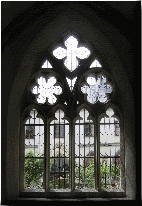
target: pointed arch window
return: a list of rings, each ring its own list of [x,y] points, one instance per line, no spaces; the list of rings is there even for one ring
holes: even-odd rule
[[[110,108],[108,108],[105,116],[101,118],[100,123],[100,158],[101,178],[101,188],[113,189],[120,189],[121,187],[121,166],[120,143],[120,130],[119,119],[114,115],[114,111]]]
[[[106,196],[111,197],[111,195],[121,196],[125,196],[125,166],[123,134],[122,119],[119,111],[116,117],[115,110],[108,106],[111,99],[115,100],[114,92],[115,85],[112,77],[105,69],[102,62],[95,53],[95,50],[87,41],[72,34],[65,38],[62,37],[55,48],[55,43],[48,48],[49,55],[41,59],[39,71],[34,73],[29,80],[27,98],[34,109],[30,110],[25,109],[21,122],[21,127],[20,146],[23,152],[20,157],[20,193],[21,197],[26,192],[26,196],[37,194],[42,197],[51,197],[56,196],[66,197],[67,193],[69,197],[104,197],[104,191]]]
[[[58,109],[55,113],[55,118],[50,123],[50,189],[64,189],[69,190],[70,188],[70,175],[71,177],[70,170],[71,172],[70,163],[71,159],[70,158],[70,147],[69,128],[69,123],[64,117],[65,114],[64,113],[61,109]]]
[[[37,114],[37,110],[33,109],[30,114],[30,115],[29,119],[25,122],[25,160],[24,165],[25,171],[25,175],[24,180],[25,178],[24,185],[25,189],[33,189],[37,190],[38,189],[42,189],[43,192],[45,187],[44,166],[45,162],[44,147],[44,121],[40,118],[39,118]]]
[[[81,191],[94,191],[95,189],[95,184],[96,184],[95,179],[96,171],[95,173],[96,167],[96,161],[95,156],[96,150],[95,152],[94,132],[94,125],[93,120],[89,117],[89,113],[86,109],[82,109],[79,114],[78,120],[76,120],[75,125],[75,189],[79,189]]]

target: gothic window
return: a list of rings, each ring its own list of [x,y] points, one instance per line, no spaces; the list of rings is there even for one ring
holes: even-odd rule
[[[120,112],[116,112],[108,106],[115,97],[115,84],[111,75],[104,67],[102,62],[96,52],[94,47],[81,36],[70,34],[72,35],[62,37],[56,41],[47,48],[47,56],[40,59],[40,66],[38,71],[36,70],[29,80],[26,97],[31,104],[22,116],[20,144],[21,152],[20,171],[20,192],[21,196],[25,194],[28,196],[37,194],[42,197],[60,196],[65,197],[68,192],[68,196],[77,197],[103,197],[106,191],[105,195],[111,197],[111,195],[124,196],[125,188],[124,184],[125,180],[124,142],[123,139]]]

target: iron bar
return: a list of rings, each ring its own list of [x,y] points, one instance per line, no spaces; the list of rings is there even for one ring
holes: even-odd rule
[[[64,189],[65,187],[65,119],[64,122],[64,132],[63,130],[64,134]]]
[[[91,125],[93,123],[91,122],[84,123],[86,122],[82,123],[75,123],[75,125]],[[89,119],[89,121],[90,121],[90,120]]]
[[[50,149],[48,152],[47,147],[49,144],[50,146],[50,140],[49,129],[47,132],[47,119],[45,119],[44,134],[44,168],[45,168],[44,170],[43,183],[45,190],[48,190],[50,185],[49,183],[50,181],[50,175],[49,177],[50,169],[50,161],[49,163],[50,159]]]
[[[32,124],[28,123],[30,124],[25,124],[25,126],[30,126],[28,125],[33,126],[44,126],[44,124]]]
[[[85,186],[85,125],[84,127],[84,188]],[[84,110],[84,124],[85,122],[85,108]]]
[[[54,130],[54,189],[55,187],[55,119],[54,122],[54,128],[53,126]]]
[[[106,187],[106,161],[105,163],[105,189]]]
[[[120,156],[100,156],[100,158],[120,158]]]
[[[59,158],[60,156],[60,125],[59,127]],[[60,157],[59,159],[59,189],[60,187]],[[60,124],[60,108],[59,110],[59,126]]]
[[[80,186],[80,125],[79,126],[79,188]],[[80,119],[79,118],[79,122],[80,124]]]
[[[44,159],[44,157],[25,157],[25,159]]]
[[[40,125],[39,128],[39,157],[40,155],[40,135],[41,137],[40,132]],[[39,120],[40,122],[40,117]]]
[[[110,186],[111,184],[111,146],[110,148]]]
[[[114,125],[114,123],[110,123],[112,122],[108,123],[100,123],[100,125]],[[119,126],[119,123],[115,123],[116,126],[118,124]],[[104,117],[104,119],[105,119],[105,118]]]
[[[34,111],[34,157],[35,155],[35,135],[36,137],[35,132],[35,118],[36,120],[35,115],[35,109]]]

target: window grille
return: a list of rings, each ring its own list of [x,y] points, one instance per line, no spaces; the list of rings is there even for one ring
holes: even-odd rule
[[[102,188],[115,189],[113,190],[119,189],[121,188],[120,173],[121,169],[120,156],[120,133],[119,120],[115,117],[113,115],[114,113],[112,109],[110,107],[106,112],[107,115],[101,119],[100,124],[100,157],[101,177],[101,186]],[[116,129],[117,127],[117,131]]]
[[[82,109],[79,114],[80,116],[79,121],[78,119],[75,123],[75,188],[87,191],[94,191],[95,185],[95,172],[94,167],[95,169],[94,154],[94,144],[94,125],[92,120],[88,119],[89,115],[89,113],[86,109]],[[91,128],[92,132],[91,134],[89,129],[86,135],[86,125],[87,127],[87,128]]]
[[[56,120],[51,121],[50,126],[50,189],[70,189],[70,162],[69,149],[70,151],[69,142],[69,123],[68,121],[64,119],[64,112],[60,109],[58,110],[57,110],[55,114]]]
[[[25,143],[25,189],[44,189],[45,185],[44,180],[44,137],[44,123],[42,119],[41,118],[37,118],[37,112],[34,108],[31,112],[31,119],[28,119],[25,124],[25,136],[26,134]],[[32,133],[31,130],[26,130],[30,128],[31,129],[32,127]],[[27,132],[28,134],[28,139],[27,136]]]

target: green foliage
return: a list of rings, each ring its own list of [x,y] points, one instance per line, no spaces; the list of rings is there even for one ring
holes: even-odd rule
[[[85,168],[85,175],[86,181],[89,187],[90,188],[94,188],[94,162],[95,161],[91,160],[89,165]]]
[[[33,183],[37,186],[34,188],[38,189],[42,189],[43,187],[42,183],[41,183],[40,179],[43,178],[43,159],[34,159],[28,158],[30,159],[25,159],[25,188],[33,188],[32,183]],[[32,151],[31,151],[26,154],[26,157],[33,157],[34,155]]]
[[[100,165],[101,175],[101,184],[103,188],[107,187],[108,188],[119,188],[120,182],[120,170],[119,166],[116,166],[115,168],[115,164],[111,164],[111,177],[110,176],[110,167],[106,165],[108,164],[107,163]],[[79,166],[75,161],[75,172],[76,182],[77,184],[80,176],[81,187],[84,187],[84,183],[87,187],[92,188],[94,188],[94,159],[90,160],[90,164],[84,169],[84,167],[80,165],[80,175],[79,172]],[[110,177],[111,179],[111,186],[110,183]],[[78,184],[75,185],[79,186]]]
[[[75,161],[75,173],[76,179],[77,181],[75,182],[78,182],[80,176],[80,180],[81,184],[80,186],[83,187],[85,186],[89,188],[94,188],[94,162],[93,160],[94,159],[90,160],[90,164],[85,168],[85,171],[84,168],[81,164],[80,167]],[[79,172],[79,167],[80,169],[80,175]],[[76,185],[78,186],[80,185]]]
[[[120,169],[118,165],[117,165],[115,169],[115,164],[112,164],[111,162],[111,175],[110,172],[110,166],[106,164],[108,163],[106,162],[102,164],[100,168],[101,168],[101,184],[103,188],[118,188],[120,184],[119,182],[120,178]],[[111,181],[111,186],[110,183],[110,179]]]
[[[26,154],[26,157],[30,157],[27,159],[25,159],[25,188],[32,188],[34,183],[36,185],[35,188],[38,189],[42,189],[43,187],[43,183],[41,182],[41,178],[43,178],[44,165],[43,160],[44,159],[33,159],[29,158],[34,156],[34,155],[32,151],[31,151]],[[120,182],[120,169],[118,165],[116,167],[114,166],[116,165],[111,163],[111,178],[110,175],[110,166],[106,164],[108,163],[106,162],[104,162],[101,166],[100,164],[101,176],[101,184],[102,188],[119,188]],[[87,186],[85,187],[94,188],[94,160],[92,159],[89,164],[84,171],[84,167],[81,165],[79,166],[75,161],[75,169],[76,185],[82,187]],[[54,184],[53,181],[50,181],[50,188],[54,188]],[[52,165],[54,160],[51,160],[50,165],[50,170]],[[56,183],[55,182],[55,187],[58,188],[58,184]],[[78,181],[80,177],[80,185],[78,185]],[[110,178],[111,180],[111,186],[110,183]],[[79,170],[80,168],[80,172]]]

